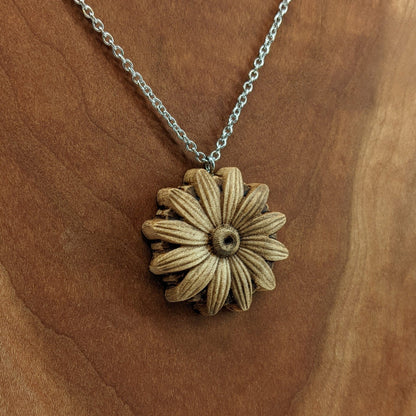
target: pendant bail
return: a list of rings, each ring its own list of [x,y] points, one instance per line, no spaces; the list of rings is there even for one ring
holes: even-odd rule
[[[215,161],[212,155],[208,155],[210,156],[207,156],[204,166],[208,173],[213,174],[215,169]]]

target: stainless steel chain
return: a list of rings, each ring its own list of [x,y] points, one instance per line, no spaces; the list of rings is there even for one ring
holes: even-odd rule
[[[196,143],[190,139],[174,118],[168,111],[160,99],[154,93],[151,88],[144,80],[142,75],[134,69],[133,61],[125,57],[124,51],[120,46],[116,44],[112,35],[107,31],[105,31],[103,22],[95,16],[93,9],[83,0],[73,0],[75,4],[80,6],[85,17],[91,21],[93,29],[97,32],[101,34],[103,43],[112,49],[113,54],[121,63],[124,70],[130,74],[133,82],[140,87],[143,93],[162,116],[180,139],[185,143],[186,150],[195,154],[197,161],[203,164],[208,171],[213,172],[215,168],[215,162],[219,160],[221,156],[221,150],[226,147],[228,139],[233,132],[234,126],[240,117],[241,111],[247,102],[247,97],[253,89],[253,83],[258,79],[259,73],[259,69],[264,65],[264,61],[270,50],[271,45],[275,39],[277,31],[281,25],[283,17],[286,13],[291,0],[282,0],[278,7],[278,11],[274,17],[273,22],[262,46],[260,47],[258,56],[254,59],[254,67],[249,72],[248,80],[243,85],[243,91],[239,96],[235,105],[229,117],[228,122],[216,144],[216,148],[208,155],[198,150]]]

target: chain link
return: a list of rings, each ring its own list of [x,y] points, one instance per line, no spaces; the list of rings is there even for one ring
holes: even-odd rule
[[[221,150],[227,146],[228,138],[232,135],[234,126],[238,121],[241,113],[241,111],[247,102],[247,96],[252,92],[254,82],[259,78],[259,69],[264,65],[265,57],[269,54],[271,45],[274,41],[278,30],[282,22],[283,17],[288,10],[288,6],[291,0],[282,0],[278,7],[278,11],[274,17],[273,22],[262,46],[260,47],[258,56],[254,59],[254,68],[249,71],[248,79],[243,85],[243,90],[239,96],[219,139],[216,144],[216,148],[208,155],[198,150],[196,143],[190,139],[174,118],[168,111],[161,100],[155,94],[150,87],[144,80],[142,75],[134,69],[134,65],[132,61],[125,57],[123,48],[115,43],[113,36],[105,29],[103,22],[95,16],[93,9],[83,0],[73,0],[75,4],[80,6],[85,17],[91,21],[92,26],[95,31],[101,34],[103,43],[112,49],[113,56],[120,61],[123,69],[130,74],[133,83],[137,85],[155,108],[180,139],[185,143],[185,149],[194,154],[197,161],[205,165],[205,167],[209,172],[213,172],[215,168],[215,162],[219,160],[221,156]]]

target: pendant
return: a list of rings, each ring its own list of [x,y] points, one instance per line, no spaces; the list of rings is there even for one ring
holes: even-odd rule
[[[250,307],[254,292],[262,290],[273,290],[277,284],[272,269],[274,262],[288,257],[288,249],[276,239],[276,233],[284,224],[286,220],[284,213],[270,212],[267,203],[269,188],[264,184],[244,184],[240,170],[233,167],[220,169],[214,174],[210,174],[204,169],[191,169],[185,173],[183,185],[178,188],[165,188],[158,191],[157,200],[159,208],[154,219],[146,221],[142,227],[143,234],[151,241],[153,256],[149,269],[152,273],[161,277],[166,285],[165,296],[168,302],[188,301],[192,303],[195,309],[205,315],[216,315],[223,307],[235,311],[247,311]]]

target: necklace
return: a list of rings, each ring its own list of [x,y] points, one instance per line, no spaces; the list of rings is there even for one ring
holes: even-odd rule
[[[113,36],[105,30],[103,22],[95,16],[93,9],[83,0],[73,0],[81,9],[84,15],[91,23],[94,30],[101,34],[103,43],[112,49],[113,54],[121,63],[123,69],[130,74],[132,80],[185,145],[185,149],[194,154],[196,160],[205,167],[188,170],[184,176],[183,184],[176,188],[167,188],[159,190],[157,197],[158,210],[154,219],[145,222],[142,227],[143,233],[150,242],[153,256],[149,269],[154,274],[160,276],[166,285],[165,296],[169,302],[187,301],[193,304],[194,308],[205,315],[216,315],[223,307],[235,311],[245,311],[249,309],[255,291],[275,289],[276,280],[272,270],[274,262],[288,258],[288,249],[276,239],[276,233],[286,222],[285,214],[270,211],[267,203],[269,188],[264,184],[244,184],[239,168],[234,167],[222,168],[215,172],[215,167],[238,119],[262,67],[291,0],[282,0],[268,33],[245,83],[214,150],[208,155],[198,150],[197,144],[190,139],[143,78],[134,68],[133,62],[124,56],[124,50],[114,42]]]

